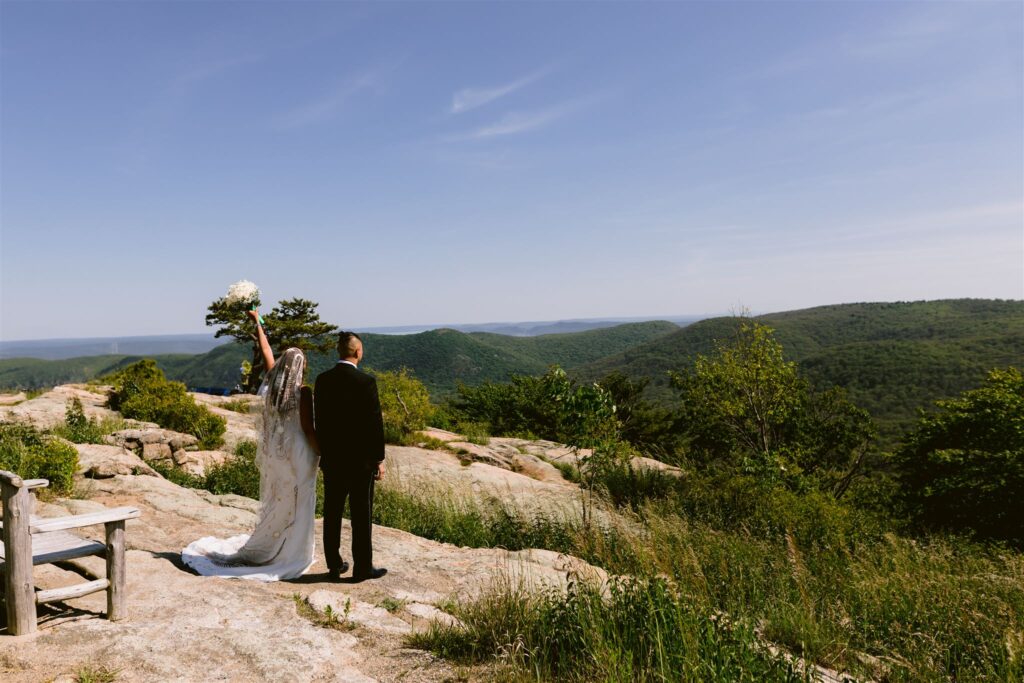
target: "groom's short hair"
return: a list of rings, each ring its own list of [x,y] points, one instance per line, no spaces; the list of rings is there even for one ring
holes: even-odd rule
[[[337,346],[337,350],[341,358],[346,358],[355,357],[359,348],[362,344],[361,336],[354,332],[342,331],[339,335]]]

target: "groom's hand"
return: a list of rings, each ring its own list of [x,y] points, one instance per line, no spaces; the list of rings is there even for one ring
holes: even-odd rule
[[[379,481],[379,480],[383,479],[385,472],[385,466],[383,461],[379,462],[374,475],[374,479]]]

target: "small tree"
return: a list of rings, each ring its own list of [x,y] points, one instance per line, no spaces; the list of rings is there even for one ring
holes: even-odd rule
[[[1019,369],[991,370],[983,387],[962,393],[958,398],[937,402],[938,412],[932,415],[922,415],[915,429],[905,437],[903,443],[894,455],[903,499],[914,519],[925,527],[976,531],[980,536],[1024,544],[1024,515],[1021,510],[1024,499],[1024,377]]]
[[[318,303],[299,298],[280,301],[274,309],[264,316],[264,328],[269,342],[276,356],[291,346],[307,352],[312,351],[327,352],[332,348],[335,341],[332,336],[338,333],[337,326],[321,321],[317,311]],[[242,380],[243,389],[251,393],[257,389],[264,369],[263,359],[258,347],[256,332],[251,320],[245,310],[231,305],[222,297],[209,305],[205,320],[207,326],[219,326],[215,333],[215,337],[227,336],[242,344],[251,344],[252,354],[249,371]],[[258,298],[253,304],[259,306]]]
[[[840,388],[817,393],[799,374],[795,363],[784,360],[782,346],[774,338],[772,328],[745,320],[730,343],[717,342],[714,356],[698,356],[692,373],[672,375],[673,385],[681,392],[682,404],[677,425],[687,439],[692,454],[704,463],[735,467],[770,478],[781,477],[803,482],[812,477],[838,497],[844,494],[853,478],[860,473],[875,429],[867,413],[850,402]]]
[[[406,369],[402,369],[393,372],[373,371],[377,383],[383,418],[385,437],[389,443],[404,444],[413,432],[424,429],[434,411],[427,388]]]

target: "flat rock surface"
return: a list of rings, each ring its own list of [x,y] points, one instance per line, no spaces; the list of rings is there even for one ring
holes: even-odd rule
[[[87,387],[86,385],[61,385],[37,397],[12,405],[0,405],[0,420],[7,421],[17,420],[29,422],[42,428],[49,428],[64,422],[68,401],[76,397],[82,402],[84,414],[88,417],[99,419],[120,417],[119,413],[105,407],[106,393],[100,388]]]
[[[256,519],[256,501],[183,489],[159,476],[118,475],[79,483],[80,498],[38,504],[40,516],[79,514],[104,506],[135,505],[143,515],[127,523],[129,620],[107,622],[103,592],[42,608],[39,633],[22,639],[0,635],[0,679],[13,682],[70,680],[89,667],[118,669],[117,681],[401,681],[485,680],[486,673],[453,667],[405,644],[406,635],[435,621],[454,622],[443,610],[446,599],[471,597],[499,581],[512,581],[528,586],[563,586],[572,572],[603,579],[604,573],[579,560],[540,550],[510,552],[497,549],[468,549],[426,540],[399,530],[374,527],[375,564],[390,569],[384,578],[357,584],[328,582],[321,547],[321,523],[317,522],[316,561],[308,574],[294,581],[266,583],[196,576],[179,562],[180,549],[193,540],[206,535],[227,536],[250,531]],[[421,465],[429,460],[440,475],[464,470],[467,483],[523,490],[549,485],[494,467],[485,472],[462,467],[453,455],[432,458],[420,449],[401,449],[391,462]],[[68,585],[84,580],[78,573],[53,566],[36,567],[35,580],[42,589]],[[326,628],[305,617],[298,603],[305,603],[322,612],[330,605],[332,613],[350,622],[345,628]],[[87,558],[70,563],[83,575],[104,575],[103,559]],[[347,521],[342,535],[346,558],[351,536]],[[103,527],[92,527],[83,534],[100,539]]]

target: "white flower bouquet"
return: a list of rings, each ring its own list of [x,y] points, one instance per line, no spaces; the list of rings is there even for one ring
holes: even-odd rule
[[[224,298],[225,303],[232,308],[237,308],[243,310],[254,310],[260,299],[260,290],[256,284],[247,280],[241,280],[231,284]],[[259,323],[263,323],[262,316]]]

